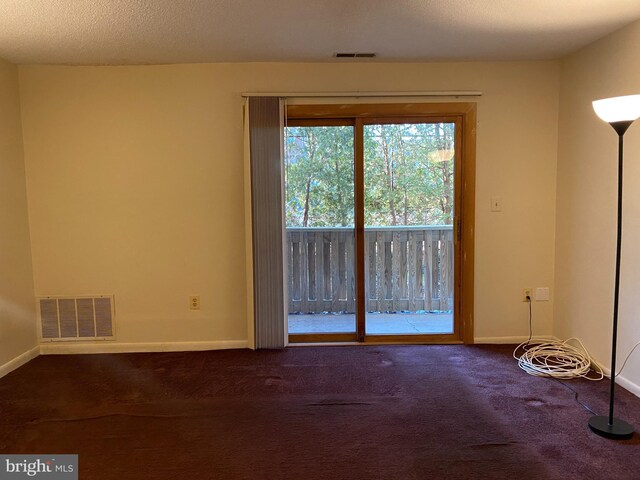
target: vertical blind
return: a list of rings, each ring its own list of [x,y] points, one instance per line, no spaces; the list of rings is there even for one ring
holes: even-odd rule
[[[256,349],[284,348],[286,339],[284,266],[283,219],[282,133],[283,127],[281,101],[279,97],[249,97],[248,105],[252,219],[254,317],[255,337],[255,345]]]

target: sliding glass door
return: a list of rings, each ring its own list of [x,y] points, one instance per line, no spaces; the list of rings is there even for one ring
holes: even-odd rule
[[[402,115],[390,114],[396,106],[351,105],[347,110],[330,106],[312,106],[293,108],[285,132],[285,198],[289,342],[338,341],[449,342],[470,341],[472,316],[464,325],[461,318],[463,272],[472,289],[472,248],[463,257],[461,227],[463,200],[461,183],[465,111],[461,114]],[[474,116],[476,107],[465,104]],[[465,218],[472,225],[472,210]],[[467,290],[467,304],[472,298]],[[468,137],[473,135],[467,124]]]
[[[288,316],[289,334],[297,336],[298,341],[314,341],[327,334],[338,340],[354,340],[356,333],[355,301],[356,295],[355,266],[354,179],[354,129],[351,121],[292,121],[285,129],[285,185],[286,249],[288,273]]]
[[[364,211],[366,316],[366,334],[375,335],[454,334],[453,309],[454,303],[454,254],[453,224],[455,207],[455,122],[418,121],[398,123],[394,120],[379,119],[364,125]]]

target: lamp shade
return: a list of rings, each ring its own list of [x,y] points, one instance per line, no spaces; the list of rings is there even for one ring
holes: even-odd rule
[[[445,162],[450,161],[454,156],[456,152],[452,149],[438,149],[440,150],[435,150],[428,153],[428,159],[432,162]]]
[[[595,113],[603,120],[608,123],[624,121],[633,121],[640,117],[640,94],[615,97],[593,101],[592,103]]]

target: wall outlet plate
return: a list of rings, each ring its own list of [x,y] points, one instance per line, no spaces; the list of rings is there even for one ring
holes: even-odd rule
[[[549,288],[547,287],[543,287],[541,288],[536,288],[535,291],[535,300],[538,301],[548,301],[549,299]]]
[[[190,309],[193,310],[200,310],[200,296],[198,295],[193,295],[189,297],[189,301]]]
[[[522,291],[522,301],[524,302],[533,301],[533,292],[532,288],[524,288]],[[529,299],[528,301],[527,297],[528,295]]]

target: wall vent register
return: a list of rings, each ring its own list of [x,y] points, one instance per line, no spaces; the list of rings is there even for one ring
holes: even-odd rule
[[[114,339],[114,300],[113,295],[96,295],[98,296],[56,297],[51,296],[38,298],[40,330],[41,341],[45,342],[54,341],[78,341]]]
[[[374,58],[377,56],[375,53],[371,53],[367,52],[366,53],[356,52],[338,52],[333,55],[337,58]]]

